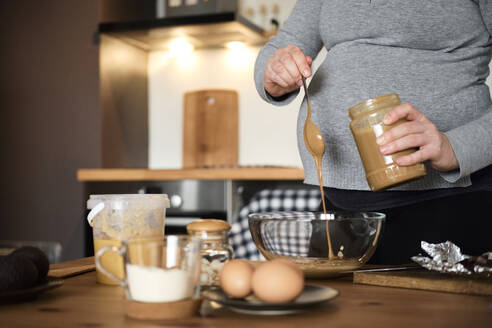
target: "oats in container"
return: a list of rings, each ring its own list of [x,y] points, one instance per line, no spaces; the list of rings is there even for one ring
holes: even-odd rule
[[[228,233],[231,227],[226,221],[214,219],[202,219],[191,222],[187,226],[187,231],[189,235],[200,238],[202,241],[202,246],[201,253],[202,257],[201,276],[200,282],[202,286],[219,286],[219,273],[221,270],[223,265],[233,257],[233,251],[228,240]]]

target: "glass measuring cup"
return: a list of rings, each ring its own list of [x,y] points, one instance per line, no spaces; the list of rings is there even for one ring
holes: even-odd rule
[[[172,302],[199,297],[201,257],[200,253],[201,243],[199,239],[186,236],[177,236],[169,235],[160,240],[150,241],[123,241],[120,246],[105,246],[96,253],[96,267],[101,272],[124,288],[126,293],[126,300],[133,301],[154,303],[159,302]],[[124,263],[125,269],[123,277],[115,276],[101,260],[103,255],[112,254],[121,258]]]
[[[164,236],[164,229],[166,210],[170,205],[167,195],[163,194],[124,194],[120,195],[91,195],[87,203],[87,208],[91,210],[87,218],[93,229],[94,251],[96,253],[105,246],[120,246],[122,241],[139,240],[161,240]],[[123,279],[124,273],[123,261],[121,257],[113,253],[109,253],[100,259],[105,267],[118,277]],[[105,284],[118,285],[115,281],[110,279],[97,270],[97,282]]]

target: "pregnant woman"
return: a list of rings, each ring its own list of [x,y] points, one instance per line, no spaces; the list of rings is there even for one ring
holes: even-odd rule
[[[449,240],[457,244],[465,254],[477,255],[492,250],[492,104],[487,81],[492,53],[492,0],[299,0],[282,29],[265,46],[258,55],[255,68],[255,82],[260,96],[269,103],[280,106],[290,103],[297,95],[302,84],[302,77],[309,78],[313,73],[310,65],[323,47],[327,50],[326,58],[313,76],[309,89],[314,123],[321,129],[326,145],[326,152],[323,158],[323,182],[328,208],[332,210],[379,211],[387,215],[383,237],[372,259],[372,263],[409,263],[411,256],[419,254],[421,241],[436,243]],[[385,115],[384,124],[391,124],[404,118],[409,122],[388,130],[378,140],[381,153],[385,155],[412,148],[419,149],[412,154],[398,158],[397,163],[401,167],[425,162],[427,176],[381,192],[370,191],[356,145],[349,128],[347,109],[365,100],[397,92],[403,103]],[[305,172],[305,183],[318,185],[314,159],[305,147],[302,131],[306,117],[306,104],[304,100],[298,118],[298,145]]]

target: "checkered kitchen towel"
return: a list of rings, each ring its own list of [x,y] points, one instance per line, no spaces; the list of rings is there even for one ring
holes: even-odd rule
[[[238,220],[232,225],[229,240],[234,250],[235,257],[250,260],[265,260],[259,252],[252,238],[249,228],[248,215],[254,213],[264,213],[269,217],[276,218],[280,218],[284,216],[306,216],[306,211],[318,211],[320,206],[321,198],[319,190],[299,189],[276,189],[272,190],[263,190],[255,194],[252,198],[249,204],[241,209]],[[263,231],[262,237],[265,241],[265,246],[271,250],[278,254],[293,256],[303,256],[307,255],[311,233],[311,224],[308,222],[286,222],[279,224],[273,224],[266,222]],[[276,212],[273,216],[271,212]]]

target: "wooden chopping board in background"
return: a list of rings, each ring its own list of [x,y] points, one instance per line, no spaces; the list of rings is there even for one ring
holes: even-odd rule
[[[81,274],[86,272],[95,271],[95,264],[94,257],[88,257],[72,261],[63,263],[51,264],[49,269],[48,276],[60,278],[66,278]]]
[[[238,92],[231,90],[225,90],[213,89],[188,92],[184,95],[183,136],[183,168],[196,168],[208,166],[233,166],[238,165]]]
[[[353,282],[355,283],[380,286],[405,288],[466,294],[477,295],[492,295],[492,279],[486,278],[473,278],[465,276],[461,276],[430,271],[423,269],[415,269],[417,270],[401,271],[375,272],[354,272]]]

